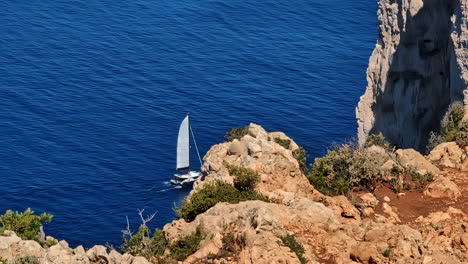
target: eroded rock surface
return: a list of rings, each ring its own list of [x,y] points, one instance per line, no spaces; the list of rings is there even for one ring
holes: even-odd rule
[[[366,92],[361,98],[356,110],[359,142],[363,144],[368,134],[382,132],[387,139],[401,148],[413,148],[420,151],[425,149],[430,131],[438,131],[441,118],[451,102],[464,100],[464,92],[468,87],[468,31],[467,27],[468,3],[463,0],[380,0],[378,12],[379,28],[379,38],[370,60],[367,75],[368,86]]]
[[[132,256],[128,254],[123,255],[114,250],[109,251],[103,246],[97,245],[86,251],[81,245],[74,249],[70,248],[66,241],[59,241],[57,244],[50,247],[42,247],[38,242],[30,240],[23,240],[20,238],[12,231],[7,231],[4,236],[0,236],[0,259],[6,261],[14,261],[18,258],[23,257],[33,257],[37,259],[40,264],[101,264],[105,263],[110,264],[151,264],[145,258]],[[49,237],[49,240],[56,240],[50,237]]]

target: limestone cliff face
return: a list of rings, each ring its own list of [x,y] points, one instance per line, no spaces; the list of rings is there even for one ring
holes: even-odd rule
[[[464,100],[464,93],[468,88],[468,2],[464,0],[380,0],[378,13],[379,29],[379,38],[370,60],[367,74],[368,86],[366,92],[361,98],[356,110],[359,142],[363,144],[368,134],[382,132],[387,139],[401,148],[414,148],[423,151],[428,141],[429,131],[439,131],[440,121],[450,103]]]

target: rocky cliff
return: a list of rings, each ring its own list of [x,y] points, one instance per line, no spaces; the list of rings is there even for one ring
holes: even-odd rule
[[[204,158],[203,177],[197,181],[192,192],[186,199],[191,199],[209,183],[220,180],[232,184],[238,175],[232,175],[227,166],[238,166],[257,171],[260,180],[255,187],[255,191],[270,198],[270,202],[251,200],[232,204],[223,202],[218,203],[189,221],[182,219],[176,220],[164,226],[164,239],[171,245],[199,231],[203,234],[199,240],[186,240],[175,245],[186,248],[188,244],[192,250],[177,262],[173,257],[173,246],[166,247],[162,258],[149,256],[149,260],[126,253],[122,255],[114,250],[108,252],[104,246],[97,246],[87,250],[80,246],[72,250],[66,242],[48,238],[55,241],[56,245],[42,247],[38,242],[22,240],[9,230],[0,239],[0,263],[75,264],[88,264],[203,263],[261,264],[278,263],[353,263],[413,263],[417,264],[468,263],[468,176],[468,148],[460,148],[454,141],[437,146],[426,158],[413,149],[401,149],[393,152],[377,146],[364,149],[384,171],[389,165],[435,175],[435,180],[423,190],[402,189],[403,193],[395,193],[383,184],[371,193],[358,189],[348,195],[331,197],[321,194],[309,183],[293,153],[299,147],[289,138],[280,132],[268,133],[260,126],[252,124],[248,127],[249,133],[238,140],[223,143],[213,146]],[[147,250],[156,250],[158,245],[152,245]],[[28,257],[35,261],[26,262]]]
[[[304,248],[304,258],[310,263],[466,263],[468,259],[468,242],[466,206],[466,196],[468,188],[462,188],[466,183],[466,173],[457,169],[467,170],[466,150],[457,147],[455,143],[447,143],[436,148],[428,158],[411,149],[399,150],[389,156],[382,147],[372,146],[368,151],[373,157],[380,156],[384,165],[390,163],[407,168],[412,168],[423,173],[429,172],[437,174],[435,181],[428,186],[426,192],[412,191],[396,194],[384,189],[377,189],[374,193],[356,192],[347,197],[343,196],[331,197],[321,194],[310,185],[291,152],[298,146],[283,133],[268,133],[258,125],[251,124],[249,128],[250,134],[240,139],[213,146],[204,159],[203,171],[205,176],[195,184],[194,193],[211,181],[221,180],[232,184],[234,177],[226,168],[226,164],[250,168],[260,173],[261,179],[255,191],[277,200],[277,204],[260,201],[247,201],[237,204],[219,203],[190,222],[181,219],[168,224],[164,228],[167,240],[173,241],[202,229],[206,238],[200,242],[198,250],[182,262],[189,263],[302,263],[290,248],[281,242],[281,238],[293,233]],[[292,141],[288,148],[276,143],[274,137]],[[453,167],[453,171],[447,172],[438,168],[439,163]],[[231,237],[229,251],[226,250],[226,237]]]
[[[401,148],[414,148],[421,151],[426,147],[430,131],[438,131],[441,119],[450,104],[455,101],[468,101],[468,96],[463,94],[468,88],[468,2],[464,0],[380,0],[378,10],[378,41],[370,59],[367,75],[368,86],[356,109],[359,142],[363,144],[368,134],[382,132],[387,139]]]

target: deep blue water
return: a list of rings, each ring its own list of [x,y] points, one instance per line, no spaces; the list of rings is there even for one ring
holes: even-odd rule
[[[312,158],[322,154],[332,142],[346,140],[355,135],[356,126],[354,109],[366,86],[365,69],[377,37],[376,14],[376,0],[294,0],[282,1],[232,0],[228,1],[150,0],[72,0],[0,1],[0,212],[8,209],[23,210],[29,207],[38,212],[48,212],[55,215],[53,222],[45,227],[46,233],[60,239],[66,239],[72,246],[111,243],[119,246],[128,215],[133,231],[139,226],[138,209],[159,213],[149,225],[158,229],[175,218],[173,208],[189,190],[172,189],[166,182],[174,172],[176,137],[179,124],[187,112],[191,114],[194,132],[203,155],[213,145],[222,141],[224,135],[230,128],[256,122],[270,131],[283,131],[307,149]]]

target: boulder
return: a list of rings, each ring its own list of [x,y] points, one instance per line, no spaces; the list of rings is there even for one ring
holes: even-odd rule
[[[240,156],[245,155],[248,153],[248,150],[245,144],[241,143],[239,140],[235,139],[230,145],[229,148],[229,152],[228,150],[229,155],[236,155]]]
[[[442,176],[437,176],[439,177],[436,177],[435,181],[429,184],[424,192],[425,195],[436,198],[440,198],[445,197],[449,198],[456,199],[461,195],[461,193],[457,185],[452,181],[447,178]]]
[[[379,201],[372,193],[366,193],[359,196],[359,201],[360,199],[361,204],[367,207],[375,208],[378,205]]]
[[[433,149],[427,157],[427,159],[434,163],[436,163],[442,166],[447,167],[454,168],[465,169],[463,165],[464,161],[467,157],[466,152],[457,145],[456,142],[446,142],[441,144],[440,144]]]
[[[437,176],[440,172],[440,170],[430,162],[424,158],[421,154],[413,149],[400,149],[395,152],[396,158],[400,165],[409,170],[414,170],[421,174],[431,173]]]

